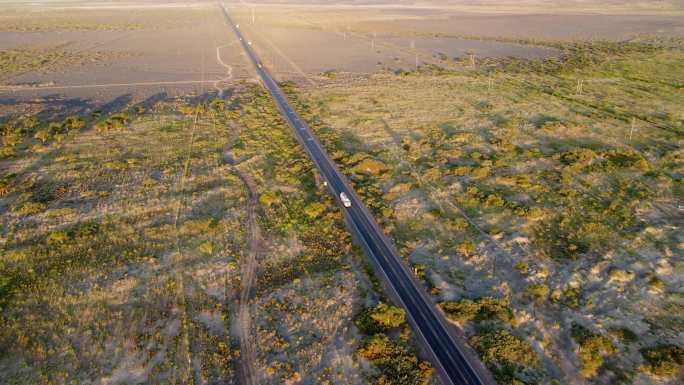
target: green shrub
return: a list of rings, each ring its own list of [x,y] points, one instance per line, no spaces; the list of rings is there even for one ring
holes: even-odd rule
[[[70,130],[79,130],[85,127],[85,121],[83,118],[76,116],[70,116],[65,119],[64,123],[64,127],[65,127]]]
[[[451,230],[457,231],[461,231],[465,230],[469,228],[469,224],[465,219],[461,218],[458,218],[451,221],[448,224]]]
[[[225,110],[225,100],[219,99],[214,99],[211,104],[211,108],[217,111],[221,111]]]
[[[313,219],[316,218],[320,217],[320,216],[325,210],[325,205],[319,202],[315,202],[308,205],[304,208],[304,213],[309,217]]]
[[[491,174],[491,167],[487,166],[482,166],[484,167],[475,167],[471,169],[471,176],[474,178],[479,179],[483,179],[489,177]]]
[[[328,70],[321,73],[321,76],[329,79],[333,79],[337,78],[338,72],[335,70]]]
[[[621,149],[615,149],[609,151],[604,154],[606,158],[606,168],[608,171],[612,170],[628,168],[635,168],[641,170],[649,170],[649,163],[639,154],[635,152]]]
[[[575,309],[579,308],[580,304],[580,297],[581,295],[579,289],[571,287],[562,292],[560,300],[561,303],[571,309]]]
[[[499,196],[495,194],[489,194],[484,202],[485,206],[490,207],[502,207],[504,206],[506,202]]]
[[[19,215],[24,216],[28,216],[37,214],[45,210],[47,206],[43,203],[37,202],[26,202],[17,208],[16,211]]]
[[[70,239],[70,238],[69,234],[65,231],[54,231],[56,232],[51,232],[47,237],[46,239],[47,243],[53,245],[58,244],[62,244],[67,243]]]
[[[70,208],[56,208],[54,209],[50,209],[46,211],[46,215],[51,218],[57,218],[65,216],[74,214],[78,212],[76,209]]]
[[[684,363],[684,348],[670,344],[663,345],[645,348],[640,349],[640,350],[645,362],[642,367],[642,369],[652,374],[662,377],[673,377],[679,373]]]
[[[97,122],[94,126],[95,130],[96,130],[99,132],[105,132],[111,130],[112,128],[111,122],[107,121],[100,121],[102,122]]]
[[[8,173],[1,177],[0,178],[0,197],[1,197],[8,194],[14,187],[14,182],[16,178],[16,174],[12,173]]]
[[[112,115],[109,120],[111,121],[114,128],[123,128],[129,121],[129,116],[127,113],[123,112],[119,112]]]
[[[526,289],[526,295],[533,300],[539,302],[546,300],[549,296],[550,290],[548,286],[544,284],[533,284]]]
[[[98,122],[95,126],[96,130],[101,131],[99,132],[104,132],[116,129],[123,129],[129,121],[129,115],[123,111],[118,113],[114,114],[108,119],[104,121]]]
[[[470,345],[477,350],[483,360],[492,370],[497,382],[511,384],[522,383],[520,379],[522,373],[539,368],[539,359],[537,354],[527,342],[513,335],[508,330],[485,328],[469,339]]]
[[[39,140],[43,143],[46,143],[51,137],[50,131],[46,129],[42,130],[37,131],[34,135],[34,138]]]
[[[522,274],[528,274],[529,270],[529,268],[528,264],[523,261],[518,261],[514,266],[514,268]]]
[[[394,328],[398,327],[402,325],[406,322],[404,309],[399,308],[394,306],[390,306],[383,303],[379,303],[374,309],[370,316],[377,323],[382,326],[386,328]]]
[[[355,322],[360,331],[365,334],[370,335],[391,330],[389,329],[400,327],[406,323],[404,310],[397,307],[381,303],[373,307],[367,308],[360,312]]]
[[[416,356],[411,354],[404,348],[392,342],[389,337],[383,334],[376,334],[365,342],[359,353],[363,357],[371,362],[378,368],[380,372],[374,379],[376,384],[389,385],[427,385],[430,381],[432,375],[433,369],[429,363],[425,362],[420,362]]]
[[[470,321],[474,320],[478,321],[495,320],[501,321],[507,323],[514,323],[515,319],[508,300],[491,297],[482,297],[476,300],[464,299],[459,301],[447,302],[443,302],[439,304],[440,308],[444,311],[447,318],[462,325]]]
[[[623,283],[628,282],[633,280],[635,276],[635,272],[628,271],[614,267],[611,267],[608,272],[608,278],[612,281]]]
[[[214,249],[213,244],[210,242],[204,242],[199,245],[199,251],[204,254],[210,255],[213,253]]]
[[[471,241],[470,240],[467,240],[460,242],[457,246],[456,250],[462,255],[464,256],[468,256],[475,252],[476,248],[475,244]]]
[[[16,149],[13,147],[2,147],[4,148],[0,148],[0,158],[7,158],[14,157],[17,153]]]
[[[83,222],[75,225],[70,229],[70,233],[76,238],[85,238],[94,236],[100,232],[100,226],[98,223],[90,222]]]
[[[586,164],[598,158],[598,154],[590,149],[584,148],[578,148],[569,151],[554,155],[553,159],[560,161],[563,165]]]
[[[616,349],[612,342],[605,336],[592,332],[586,328],[574,322],[571,327],[571,334],[574,340],[578,343],[579,347],[577,353],[578,357],[582,363],[582,368],[580,372],[584,378],[589,378],[594,377],[598,370],[603,364],[605,355],[615,353]]]
[[[265,192],[260,195],[259,200],[262,204],[268,207],[272,206],[273,204],[280,203],[280,199],[277,193],[268,191],[270,192]]]
[[[439,304],[440,308],[445,312],[447,318],[462,325],[474,319],[478,316],[481,307],[480,303],[467,299],[456,302],[443,302]]]
[[[205,234],[211,231],[217,227],[218,223],[217,219],[211,218],[202,220],[189,220],[184,223],[181,230],[184,234],[185,233],[193,235],[198,235]]]
[[[22,121],[22,126],[29,130],[34,128],[40,124],[40,120],[34,117],[30,117],[25,119]]]
[[[23,137],[20,132],[16,131],[6,132],[2,137],[2,142],[5,147],[11,148],[15,147],[20,144],[23,140]]]
[[[62,123],[58,122],[50,122],[47,129],[49,133],[57,133],[61,132],[63,127]]]
[[[427,275],[427,266],[423,264],[417,264],[413,265],[413,270],[415,274],[419,279],[424,280],[426,279]]]

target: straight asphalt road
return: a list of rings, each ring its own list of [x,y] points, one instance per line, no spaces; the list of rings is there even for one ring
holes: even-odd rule
[[[495,385],[479,360],[461,339],[456,338],[449,330],[449,326],[443,316],[414,277],[404,265],[398,252],[381,229],[371,214],[351,187],[347,179],[332,161],[308,126],[292,108],[281,89],[271,76],[255,53],[250,42],[243,36],[239,26],[233,22],[224,5],[222,11],[226,20],[240,40],[243,48],[280,111],[326,182],[344,213],[352,234],[370,258],[392,296],[406,312],[409,322],[419,337],[446,385],[466,384],[471,385]],[[340,198],[340,193],[345,193],[351,202],[351,207],[345,207]]]

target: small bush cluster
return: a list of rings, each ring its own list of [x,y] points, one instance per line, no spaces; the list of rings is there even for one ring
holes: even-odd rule
[[[403,309],[382,303],[375,306],[363,309],[356,317],[355,322],[360,332],[367,336],[359,352],[362,357],[370,361],[379,369],[379,373],[371,377],[375,384],[391,384],[420,385],[429,383],[433,370],[429,363],[421,361],[405,348],[392,341],[387,333],[397,329],[403,327],[402,338],[410,330],[406,324],[405,313]]]
[[[483,191],[479,188],[475,186],[469,186],[466,191],[468,195],[476,200],[485,207],[494,208],[499,208],[503,207],[507,208],[517,215],[520,216],[527,216],[530,210],[515,202],[506,199],[499,193],[494,191],[490,192]]]
[[[536,302],[542,302],[548,298],[550,291],[549,287],[545,284],[533,284],[528,287],[525,294],[532,300]]]
[[[493,320],[511,324],[515,323],[515,318],[509,304],[508,300],[491,297],[482,297],[475,300],[465,299],[453,302],[443,302],[439,304],[440,308],[445,312],[447,318],[462,325],[470,321],[486,321]]]
[[[433,369],[429,363],[424,361],[419,361],[417,357],[392,341],[387,335],[381,334],[375,334],[365,342],[359,352],[362,357],[370,361],[379,369],[380,373],[374,376],[373,383],[380,385],[425,385],[429,384]]]
[[[524,340],[513,335],[512,330],[516,323],[515,316],[507,300],[490,297],[484,297],[474,300],[467,299],[451,302],[443,302],[439,304],[448,319],[463,325],[469,322],[475,322],[476,333],[469,340],[471,346],[477,350],[484,361],[492,371],[499,384],[520,385],[528,382],[538,376],[539,359],[533,348]]]
[[[654,375],[662,377],[673,377],[679,373],[684,365],[684,347],[669,344],[643,348],[639,351],[643,357],[645,362],[642,366],[643,370]]]
[[[517,337],[507,330],[491,328],[483,328],[475,335],[468,340],[471,346],[478,351],[484,362],[491,368],[496,379],[499,384],[522,384],[524,383],[519,379],[534,376],[533,370],[539,368],[539,359],[536,353],[528,343]]]
[[[360,331],[365,334],[369,335],[386,332],[393,328],[397,328],[405,324],[405,313],[403,309],[382,303],[372,307],[367,308],[360,312],[355,322]]]
[[[103,121],[99,122],[95,125],[96,130],[101,132],[105,132],[113,130],[120,130],[124,128],[128,123],[130,119],[128,113],[124,112],[120,112],[118,113],[112,114],[109,118]]]
[[[7,173],[1,177],[0,178],[0,197],[6,195],[12,191],[14,187],[14,182],[16,178],[16,174],[12,173]]]
[[[464,240],[457,245],[456,250],[459,254],[466,257],[472,255],[476,250],[476,246],[472,241],[468,240]]]
[[[580,196],[569,189],[559,203],[566,207],[554,214],[542,220],[533,227],[534,236],[533,241],[540,253],[547,257],[560,260],[567,259],[576,259],[583,255],[606,252],[611,249],[619,236],[628,233],[632,233],[643,225],[636,214],[639,207],[652,193],[647,187],[636,181],[621,181],[614,184],[599,196],[588,195]]]
[[[604,356],[616,353],[616,349],[612,342],[605,336],[593,332],[578,323],[573,323],[571,327],[571,334],[573,339],[579,344],[577,354],[582,364],[581,373],[583,377],[588,378],[594,377],[600,368],[604,363]]]

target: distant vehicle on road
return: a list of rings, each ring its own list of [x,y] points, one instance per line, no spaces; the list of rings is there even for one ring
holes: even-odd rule
[[[344,206],[348,208],[352,206],[351,201],[344,191],[340,193],[340,198]]]

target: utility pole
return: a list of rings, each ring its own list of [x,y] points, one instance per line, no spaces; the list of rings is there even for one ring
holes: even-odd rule
[[[631,142],[632,140],[633,134],[635,130],[636,122],[636,118],[634,117],[632,117],[631,126],[629,137],[629,141]]]
[[[254,7],[252,7],[251,12],[252,20],[252,24],[255,24],[255,11]]]

